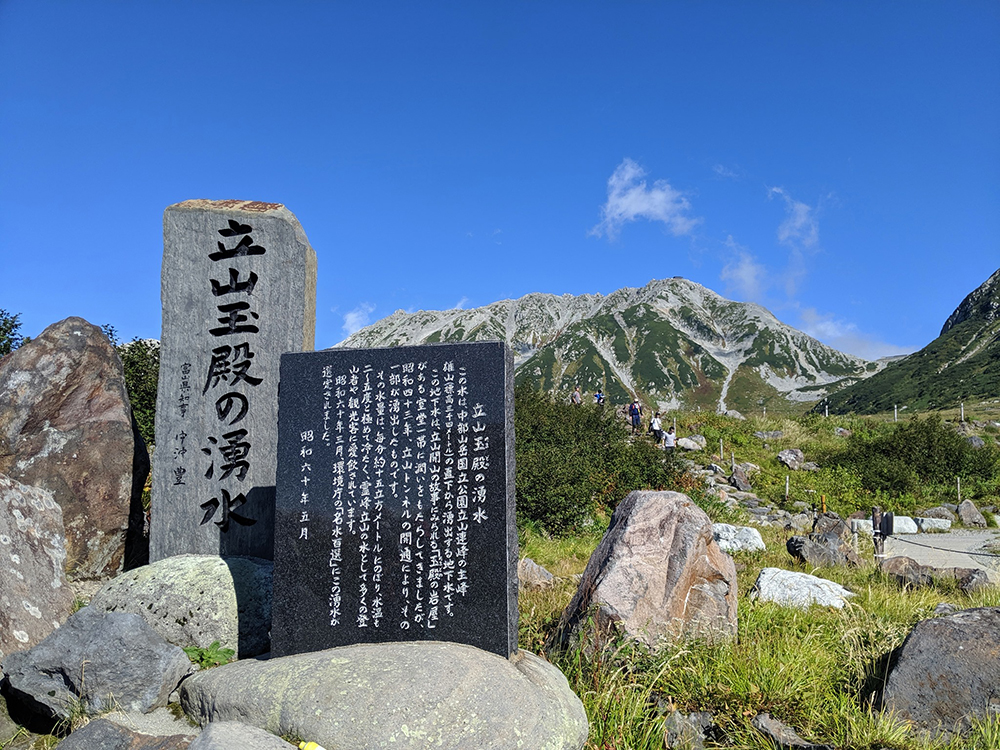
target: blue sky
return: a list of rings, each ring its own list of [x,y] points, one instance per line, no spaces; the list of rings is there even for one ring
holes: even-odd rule
[[[1000,2],[631,2],[385,3],[0,0],[0,307],[19,314],[29,336],[69,314],[116,326],[122,339],[159,336],[163,209],[181,200],[234,198],[283,203],[298,217],[318,255],[317,347],[333,346],[353,327],[395,311],[477,306],[530,293],[604,293],[680,274],[733,299],[761,302],[782,320],[842,350],[869,357],[915,350],[929,342],[961,299],[1000,266]]]

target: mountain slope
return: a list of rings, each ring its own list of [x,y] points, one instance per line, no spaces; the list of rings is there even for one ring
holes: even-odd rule
[[[957,406],[960,402],[978,399],[1000,399],[1000,269],[978,288],[967,296],[947,320],[938,338],[919,351],[889,365],[881,372],[869,379],[851,386],[829,397],[829,409],[837,413],[871,413],[891,410],[894,405],[906,406],[910,409],[931,409]]]
[[[407,313],[399,311],[350,336],[341,346],[370,347],[459,341],[504,340],[515,350],[516,379],[556,393],[569,393],[576,384],[589,393],[601,387],[613,403],[624,403],[635,394],[660,408],[693,407],[758,411],[763,407],[781,411],[820,398],[844,384],[873,374],[883,366],[837,351],[784,324],[758,304],[732,302],[689,280],[677,278],[652,281],[644,288],[625,288],[608,295],[566,295],[530,294],[517,300],[505,300],[475,309]]]

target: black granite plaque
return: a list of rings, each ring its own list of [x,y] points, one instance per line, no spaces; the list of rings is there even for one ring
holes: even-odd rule
[[[272,653],[279,656],[352,644],[418,640],[454,641],[508,656],[517,650],[517,541],[514,510],[513,359],[503,343],[466,343],[380,349],[340,349],[282,355],[280,373],[276,523],[275,530]]]

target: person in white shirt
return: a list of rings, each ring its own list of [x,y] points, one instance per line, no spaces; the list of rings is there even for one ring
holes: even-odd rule
[[[656,412],[650,424],[650,430],[654,436],[655,444],[660,445],[663,438],[662,427],[660,417],[660,413]]]
[[[673,452],[676,446],[676,435],[673,426],[671,426],[664,435],[664,449],[668,452]]]

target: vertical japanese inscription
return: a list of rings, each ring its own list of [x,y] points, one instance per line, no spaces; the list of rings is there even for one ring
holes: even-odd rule
[[[360,642],[426,639],[456,640],[508,655],[516,645],[516,534],[513,527],[510,355],[501,344],[463,344],[381,350],[335,350],[282,357],[275,568],[275,613],[272,633],[274,653],[281,654]],[[309,532],[303,535],[302,513],[291,517],[289,506],[307,501],[299,486],[293,493],[285,454],[307,428],[317,432],[310,463]]]

